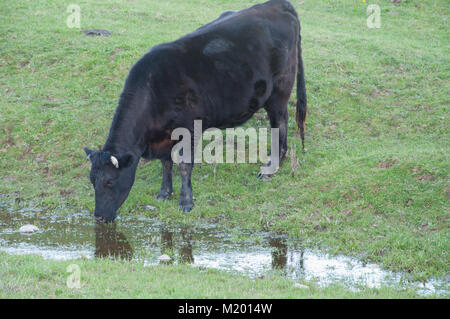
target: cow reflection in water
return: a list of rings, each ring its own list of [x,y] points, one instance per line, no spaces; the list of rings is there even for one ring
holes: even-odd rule
[[[96,224],[95,227],[95,243],[96,248],[95,253],[95,257],[105,257],[120,258],[130,260],[133,255],[133,249],[126,238],[123,233],[117,231],[115,222],[110,224]]]
[[[178,253],[178,263],[189,264],[193,264],[194,262],[193,252],[192,245],[192,231],[186,228],[181,228],[180,235],[181,235],[179,248]],[[166,254],[172,256],[174,255],[174,245],[173,240],[174,232],[170,231],[165,227],[161,227],[161,254]],[[173,258],[168,262],[173,264]]]
[[[159,246],[161,255],[165,254],[173,257],[164,264],[172,264],[175,260],[180,264],[194,264],[193,249],[193,230],[186,227],[178,228],[176,233],[165,226],[160,227],[160,241]],[[133,256],[133,249],[124,234],[116,230],[116,223],[104,224],[99,223],[95,225],[96,245],[95,257],[120,258],[130,260]],[[294,271],[299,277],[304,271],[304,251],[300,250],[300,256],[294,258],[294,252],[299,250],[295,247],[289,251],[286,237],[280,236],[272,236],[268,241],[271,248],[272,263],[271,265],[273,270],[280,270],[285,273]],[[175,253],[178,249],[178,254]]]
[[[279,237],[274,237],[269,239],[269,242],[270,246],[274,248],[272,251],[272,268],[275,269],[285,269],[287,264],[287,258],[288,248],[286,242],[283,238]]]
[[[279,236],[276,236],[269,238],[269,245],[273,248],[271,253],[272,257],[272,269],[276,270],[280,270],[284,272],[293,271],[297,273],[297,276],[300,276],[304,271],[304,252],[302,249],[300,252],[300,257],[298,261],[298,265],[294,265],[294,257],[295,256],[291,255],[291,265],[292,269],[288,269],[288,247],[287,242],[285,237]],[[293,254],[293,251],[290,252]]]

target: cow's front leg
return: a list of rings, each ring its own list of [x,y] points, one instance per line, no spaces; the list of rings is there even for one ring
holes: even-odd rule
[[[183,162],[179,164],[179,170],[181,177],[182,186],[181,187],[179,206],[183,212],[189,212],[193,207],[193,197],[191,179],[191,175],[193,167],[193,163],[185,163]]]
[[[160,200],[164,200],[169,199],[173,192],[172,179],[172,172],[173,162],[171,158],[167,159],[161,159],[163,171],[162,178],[162,182],[161,189],[159,193],[156,198]]]

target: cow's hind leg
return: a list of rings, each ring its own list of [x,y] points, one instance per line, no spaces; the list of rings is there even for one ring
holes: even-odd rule
[[[279,129],[278,148],[278,163],[275,163],[271,160],[262,168],[258,175],[258,178],[263,179],[269,178],[277,171],[282,160],[284,159],[287,152],[287,144],[288,122],[289,115],[287,108],[290,94],[285,93],[274,89],[274,92],[267,101],[265,108],[268,114],[270,121],[270,125],[272,129]],[[267,168],[271,168],[268,172]],[[272,153],[270,158],[272,159]]]
[[[173,162],[171,158],[167,158],[169,159],[163,159],[161,160],[162,164],[163,172],[161,189],[159,193],[156,198],[160,200],[164,200],[169,199],[173,192],[172,179],[172,172]]]

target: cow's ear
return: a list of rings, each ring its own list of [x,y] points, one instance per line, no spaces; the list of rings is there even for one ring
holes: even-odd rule
[[[95,151],[92,150],[86,147],[84,147],[84,150],[87,156],[88,161],[89,160],[91,156]]]
[[[126,153],[128,154],[123,155],[118,158],[119,166],[119,168],[126,168],[133,164],[134,158],[132,154]]]

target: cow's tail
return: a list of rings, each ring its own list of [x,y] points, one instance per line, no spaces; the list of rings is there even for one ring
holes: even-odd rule
[[[298,46],[297,51],[298,49],[298,61],[297,84],[297,95],[296,118],[297,124],[299,128],[302,141],[303,151],[305,151],[305,140],[304,136],[305,132],[305,125],[307,109],[307,100],[305,83],[304,74],[304,69],[302,57],[301,40],[301,36],[299,32]]]

